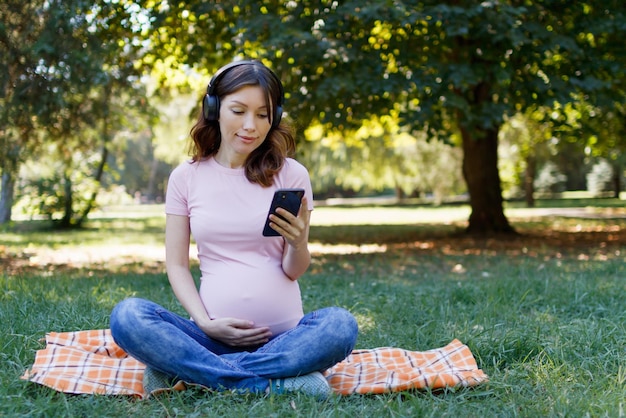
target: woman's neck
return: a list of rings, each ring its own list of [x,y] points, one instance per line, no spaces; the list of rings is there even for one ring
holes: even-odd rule
[[[214,157],[218,164],[225,167],[230,168],[241,168],[244,166],[246,158],[242,156],[238,155],[229,155],[225,152],[221,152],[221,150],[218,150]]]

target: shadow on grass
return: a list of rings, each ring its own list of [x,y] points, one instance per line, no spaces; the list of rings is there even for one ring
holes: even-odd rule
[[[626,219],[586,219],[563,217],[546,217],[535,220],[519,221],[513,224],[520,234],[488,237],[477,237],[464,234],[462,224],[358,225],[312,226],[310,235],[311,247],[314,257],[321,260],[334,254],[341,258],[350,254],[360,254],[370,258],[372,253],[380,253],[392,260],[394,254],[497,255],[543,258],[547,259],[569,256],[585,259],[607,259],[621,256],[626,245]],[[84,230],[64,231],[51,230],[42,223],[19,223],[0,232],[0,272],[11,275],[62,274],[66,271],[78,271],[88,275],[100,272],[118,273],[160,273],[164,272],[163,220],[159,218],[97,219]]]
[[[569,252],[587,248],[619,248],[626,245],[626,219],[587,219],[551,217],[537,221],[522,221],[514,223],[519,235],[500,235],[488,237],[481,237],[464,234],[462,225],[421,225],[352,225],[330,226],[311,226],[310,241],[324,245],[350,245],[361,246],[373,244],[391,249],[412,249],[424,251],[451,253],[471,253],[478,254],[485,251],[502,252],[508,255],[524,255],[558,251]]]
[[[458,414],[467,414],[465,399],[477,394],[489,396],[489,402],[475,402],[476,416],[488,416],[520,403],[535,416],[545,416],[559,397],[568,398],[558,405],[569,405],[569,395],[591,386],[598,392],[579,395],[577,404],[563,411],[579,412],[581,405],[602,404],[605,411],[616,411],[615,400],[623,390],[623,352],[626,320],[623,308],[626,268],[626,221],[555,218],[515,223],[521,235],[506,239],[480,239],[459,234],[457,225],[404,225],[314,226],[310,234],[314,253],[312,266],[300,282],[306,312],[324,306],[344,306],[355,315],[361,328],[357,348],[393,346],[417,351],[441,347],[456,338],[468,345],[492,382],[474,391],[460,391],[435,399],[428,393],[346,398],[338,405],[349,410],[346,416],[370,415],[379,416],[389,413],[390,401],[398,402],[398,416],[414,416],[419,407],[445,415],[456,404]],[[107,327],[110,310],[119,301],[129,296],[146,297],[184,315],[170,288],[162,260],[136,258],[128,260],[109,259],[80,266],[64,263],[38,264],[27,254],[20,258],[12,236],[5,233],[0,251],[1,319],[8,329],[0,338],[3,356],[9,365],[0,375],[5,381],[14,380],[32,362],[34,351],[43,345],[38,341],[46,332],[102,328]],[[38,401],[51,417],[73,405],[72,410],[97,414],[117,408],[123,417],[143,408],[144,416],[157,415],[160,403],[111,402],[107,397],[65,397],[41,387],[21,385],[6,385],[19,410],[27,411]],[[231,415],[239,405],[242,415],[266,407],[269,416],[278,403],[253,400],[221,396],[195,399],[190,391],[171,401],[175,408],[197,414],[197,402],[213,413],[217,404]],[[117,238],[128,224],[116,229],[107,221],[100,232],[102,246],[120,246]],[[81,243],[95,231],[69,236],[73,251],[83,251]],[[336,405],[330,405],[326,415],[336,415]],[[292,404],[285,402],[284,415],[289,416]],[[192,267],[197,279],[197,262]]]

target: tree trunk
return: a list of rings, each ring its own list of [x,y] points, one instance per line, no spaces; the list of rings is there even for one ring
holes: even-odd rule
[[[504,214],[502,193],[498,167],[498,129],[494,128],[483,131],[482,138],[473,138],[466,128],[461,128],[462,140],[464,154],[463,163],[463,173],[470,196],[471,213],[469,219],[469,224],[466,231],[473,234],[483,234],[502,233],[511,234],[515,233]]]
[[[15,199],[15,185],[18,177],[20,160],[21,146],[14,144],[9,146],[4,150],[5,154],[1,160],[2,166],[0,170],[2,174],[0,182],[0,225],[5,224],[10,222],[12,217],[12,209]]]
[[[94,177],[96,182],[98,186],[92,193],[87,203],[85,208],[81,214],[76,222],[76,227],[81,227],[87,219],[88,215],[95,205],[95,202],[101,185],[105,167],[109,155],[109,151],[105,141],[101,149],[101,158]]]
[[[15,178],[12,172],[5,168],[2,173],[0,187],[0,225],[11,221],[12,213],[12,208],[14,201]]]
[[[613,193],[613,197],[619,199],[622,186],[621,183],[621,168],[619,163],[614,161],[613,166],[612,183]]]
[[[94,207],[99,190],[101,187],[102,180],[109,154],[108,144],[110,140],[109,121],[109,100],[113,90],[110,88],[105,90],[103,101],[105,111],[103,112],[106,116],[102,119],[102,141],[103,139],[101,150],[100,161],[96,170],[94,177],[97,187],[92,193],[87,203],[85,208],[80,215],[75,223],[77,227],[82,227],[84,223],[87,219],[90,212]]]
[[[534,191],[534,183],[536,176],[537,159],[533,156],[528,156],[526,159],[526,169],[524,175],[524,189],[525,199],[527,207],[531,208],[535,206]]]
[[[146,193],[148,200],[151,203],[156,201],[157,191],[156,185],[159,163],[159,161],[154,154],[152,145],[150,151],[150,156],[152,160],[150,166],[149,179],[147,188]]]
[[[398,201],[399,201],[403,200],[406,196],[405,192],[404,191],[401,187],[397,186],[395,188],[395,196]]]
[[[64,213],[59,225],[63,228],[68,228],[72,226],[73,208],[73,198],[72,181],[70,176],[69,169],[66,169],[64,173],[63,179],[64,199]]]

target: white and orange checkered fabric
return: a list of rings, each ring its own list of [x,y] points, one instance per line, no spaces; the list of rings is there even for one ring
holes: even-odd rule
[[[76,394],[127,395],[143,397],[143,377],[144,365],[124,352],[114,341],[108,329],[59,333],[53,332],[45,335],[46,348],[37,351],[33,366],[23,374],[22,379],[27,380],[47,386],[61,392]]]
[[[444,347],[423,352],[411,351],[398,348],[384,347],[367,350],[356,350],[347,358],[325,372],[326,377],[335,392],[344,395],[355,394],[377,394],[410,390],[415,389],[440,389],[448,387],[467,387],[474,386],[487,381],[488,377],[482,370],[478,369],[476,361],[468,347],[456,339]]]
[[[333,391],[341,395],[360,394],[375,394],[416,389],[438,389],[447,387],[474,386],[488,381],[487,375],[479,369],[469,348],[456,339],[444,347],[422,352],[410,351],[398,348],[385,347],[366,350],[355,350],[348,358],[326,371],[326,376]],[[141,398],[145,396],[142,384],[144,365],[128,355],[114,342],[108,329],[59,333],[53,331],[45,336],[46,348],[37,351],[34,363],[23,375],[22,379],[44,385],[61,392],[77,394],[127,395]]]

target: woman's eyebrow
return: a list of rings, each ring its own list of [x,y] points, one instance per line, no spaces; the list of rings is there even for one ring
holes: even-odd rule
[[[234,104],[237,104],[244,107],[249,107],[246,103],[236,100],[232,100],[233,105]],[[264,109],[268,107],[265,105],[261,106],[257,109]]]

